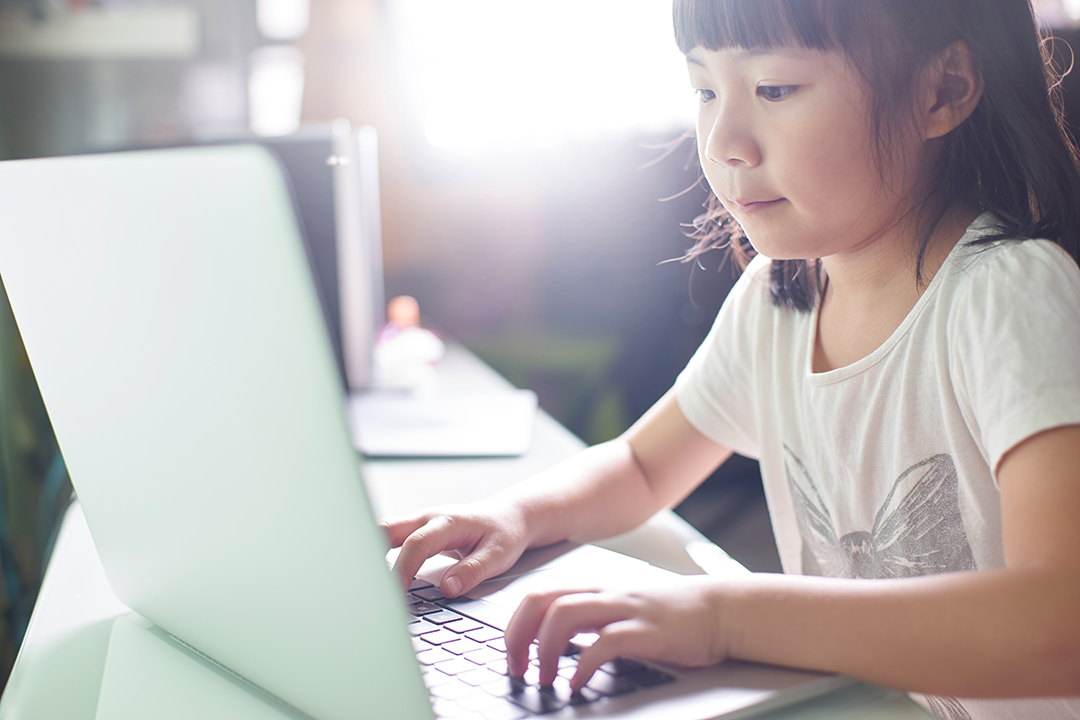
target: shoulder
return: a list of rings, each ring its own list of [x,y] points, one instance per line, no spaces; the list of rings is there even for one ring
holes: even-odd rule
[[[1056,243],[1042,239],[1006,239],[983,244],[976,243],[981,234],[977,228],[962,239],[954,251],[940,289],[945,298],[954,321],[988,317],[994,314],[1048,313],[1062,321],[1072,317],[1080,322],[1080,268],[1072,257]]]
[[[946,355],[950,380],[969,429],[978,440],[988,466],[995,470],[1004,454],[1024,440],[1047,429],[1080,422],[1080,319],[1080,269],[1070,255],[1053,242],[1035,239],[1002,241],[981,247],[963,247],[940,290],[938,319],[947,321],[934,326],[946,333],[937,346]]]
[[[759,254],[752,259],[743,272],[733,292],[737,289],[743,294],[750,294],[762,297],[768,298],[771,279],[771,259]]]
[[[955,258],[954,269],[963,274],[998,275],[1000,279],[1011,276],[1021,281],[1024,275],[1033,272],[1040,272],[1069,277],[1080,281],[1080,271],[1075,260],[1059,245],[1051,240],[1032,238],[1010,238],[988,242],[983,241],[990,233],[1002,232],[1002,227],[992,213],[984,213],[972,223],[954,251]]]
[[[711,333],[714,341],[721,335],[730,336],[722,342],[728,343],[732,340],[731,336],[745,333],[765,319],[772,309],[770,290],[770,277],[771,259],[757,254],[744,270],[726,297],[714,322]]]

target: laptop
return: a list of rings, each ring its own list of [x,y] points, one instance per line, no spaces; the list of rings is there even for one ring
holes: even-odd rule
[[[289,185],[297,217],[321,299],[328,332],[344,385],[354,393],[368,388],[372,383],[374,338],[385,318],[377,132],[371,125],[354,129],[346,119],[339,119],[327,125],[306,126],[294,134],[259,138],[255,142],[271,150],[280,162]]]
[[[285,172],[343,385],[348,389],[348,419],[355,448],[368,457],[488,457],[524,455],[531,444],[538,399],[533,391],[509,388],[493,392],[407,392],[379,387],[375,373],[375,338],[385,319],[377,133],[370,125],[353,129],[347,120],[339,119],[330,124],[308,126],[291,135],[259,138],[255,141],[273,152]]]
[[[623,556],[597,557],[594,546],[551,548],[530,552],[514,571],[456,603],[423,594],[437,577],[421,577],[407,601],[386,566],[386,540],[374,522],[347,424],[337,368],[280,166],[263,147],[221,146],[0,163],[0,270],[33,368],[110,584],[118,598],[176,644],[295,715],[323,720],[363,717],[430,718],[449,707],[432,683],[411,634],[419,621],[436,624],[450,612],[489,628],[516,602],[514,592],[609,566],[624,580],[634,571],[661,572],[641,562],[618,566]],[[690,671],[649,666],[672,680],[556,709],[555,717],[700,718],[755,712],[836,688],[844,679],[737,663]],[[529,709],[510,701],[506,717]],[[120,673],[109,659],[105,679]]]

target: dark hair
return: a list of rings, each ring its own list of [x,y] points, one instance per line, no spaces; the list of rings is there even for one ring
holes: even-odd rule
[[[885,149],[911,116],[917,81],[926,65],[958,41],[966,42],[983,83],[982,95],[973,113],[944,138],[942,149],[928,176],[912,215],[920,231],[915,278],[920,283],[923,258],[933,232],[949,210],[962,202],[996,213],[1002,224],[999,231],[979,239],[979,243],[1038,237],[1055,241],[1080,262],[1080,176],[1077,169],[1077,150],[1065,128],[1058,86],[1060,78],[1050,61],[1050,52],[1035,24],[1029,0],[674,0],[675,39],[684,54],[696,47],[714,50],[730,47],[757,48],[795,44],[814,49],[842,52],[863,75],[870,89],[871,127],[876,139],[878,161],[884,161]],[[771,266],[772,294],[775,304],[806,310],[813,307],[821,290],[818,260],[773,260]],[[711,249],[725,247],[745,266],[749,250],[738,226],[711,192],[704,214],[695,219],[691,237],[697,241],[686,257],[690,260]]]

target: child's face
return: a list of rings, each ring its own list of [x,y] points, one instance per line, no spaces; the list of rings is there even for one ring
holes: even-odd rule
[[[875,240],[897,219],[902,198],[908,197],[922,161],[919,147],[911,147],[903,156],[917,163],[887,163],[882,173],[871,128],[869,102],[862,78],[840,53],[793,47],[750,51],[738,48],[711,51],[695,48],[687,56],[691,82],[700,94],[697,127],[699,156],[706,178],[723,205],[740,224],[757,251],[773,259],[821,258],[859,248]]]

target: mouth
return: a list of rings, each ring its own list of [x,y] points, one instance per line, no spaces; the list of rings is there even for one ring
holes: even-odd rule
[[[731,201],[731,208],[740,214],[752,214],[765,211],[778,205],[784,201],[784,197],[770,200],[762,200],[740,199]]]

